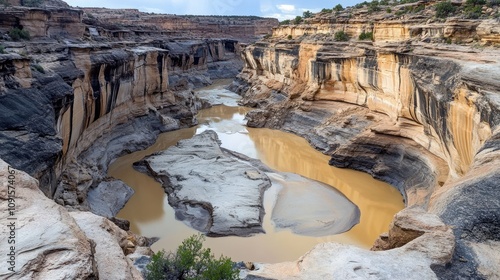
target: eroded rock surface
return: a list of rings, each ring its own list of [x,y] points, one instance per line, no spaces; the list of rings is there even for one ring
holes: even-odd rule
[[[455,243],[453,233],[435,214],[424,214],[423,209],[404,209],[399,213],[394,222],[399,228],[407,226],[413,231],[422,233],[416,237],[407,238],[405,245],[388,251],[367,251],[354,246],[334,243],[324,243],[318,245],[295,262],[272,264],[260,264],[256,266],[256,270],[249,272],[246,279],[269,279],[397,279],[438,279],[431,267],[435,265],[442,265],[448,262],[452,257]],[[402,237],[406,239],[405,235],[392,234],[395,239]],[[418,220],[418,224],[412,222]]]
[[[91,279],[99,277],[94,256],[95,243],[90,240],[67,211],[62,207],[46,197],[38,188],[38,181],[21,171],[10,168],[6,162],[0,159],[0,200],[2,205],[0,215],[2,226],[0,230],[0,253],[4,263],[0,271],[0,278],[5,279]],[[7,270],[6,256],[10,253],[8,239],[11,235],[10,230],[6,225],[11,222],[15,222],[15,244],[11,244],[15,249],[15,274]],[[8,205],[8,196],[9,175],[15,175],[11,185],[15,187],[15,208],[13,216],[9,216]],[[8,217],[14,217],[18,220],[8,221]],[[16,173],[10,174],[9,170]]]
[[[264,213],[263,204],[263,193],[270,185],[269,178],[261,171],[226,154],[220,147],[220,143],[215,132],[207,131],[190,139],[180,141],[176,146],[170,148],[163,152],[147,157],[144,161],[153,176],[162,183],[169,198],[169,202],[176,210],[176,216],[180,219],[185,221],[193,227],[210,235],[237,235],[244,236],[263,231],[261,223]]]
[[[124,252],[128,242],[127,237],[127,233],[105,218],[88,212],[78,212],[70,213],[87,237],[95,242],[95,250],[94,259],[95,259],[100,279],[114,279],[133,280],[143,279],[142,274],[134,267],[132,260],[125,256]]]
[[[100,183],[96,188],[90,190],[87,197],[90,208],[92,212],[98,215],[109,218],[115,217],[134,193],[133,189],[132,189],[120,180],[114,180],[112,181],[104,181]]]

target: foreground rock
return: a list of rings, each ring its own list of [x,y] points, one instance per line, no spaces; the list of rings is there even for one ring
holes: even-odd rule
[[[126,248],[128,242],[127,237],[127,233],[119,228],[107,219],[88,212],[72,212],[71,215],[86,235],[96,243],[94,259],[95,258],[100,279],[119,279],[128,280],[143,279],[142,275],[134,266],[132,261],[124,255],[124,248]]]
[[[0,217],[2,225],[0,229],[0,252],[3,261],[9,253],[8,239],[11,235],[10,230],[7,226],[10,213],[6,210],[8,195],[8,170],[14,170],[15,199],[16,209],[13,217],[18,218],[14,221],[15,227],[15,249],[16,259],[14,273],[8,271],[7,263],[3,263],[0,272],[0,278],[17,279],[91,279],[99,277],[94,258],[94,243],[87,238],[85,234],[66,210],[49,199],[38,189],[38,182],[25,173],[20,171],[9,168],[8,164],[0,159],[0,199],[2,206]]]
[[[409,226],[415,231],[423,233],[419,236],[407,239],[408,243],[401,247],[392,250],[376,252],[363,250],[354,246],[334,243],[327,243],[319,244],[297,261],[293,262],[274,264],[257,265],[255,270],[247,273],[246,279],[357,279],[438,279],[430,266],[443,265],[451,259],[454,247],[454,237],[451,229],[442,223],[437,216],[430,214],[422,215],[423,210],[413,209],[404,209],[395,219],[395,223],[400,225],[407,224],[407,220],[419,220],[419,223]]]
[[[180,141],[177,145],[161,153],[148,157],[144,161],[152,175],[161,182],[169,198],[169,202],[176,210],[176,216],[191,226],[212,236],[231,235],[247,236],[256,233],[263,232],[262,221],[264,210],[262,205],[264,192],[271,184],[269,179],[263,172],[226,154],[220,147],[220,143],[215,132],[207,131],[190,139]]]

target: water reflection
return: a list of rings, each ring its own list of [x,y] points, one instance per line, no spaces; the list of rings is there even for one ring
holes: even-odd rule
[[[242,260],[268,262],[290,261],[298,258],[318,243],[330,241],[352,244],[366,248],[370,247],[379,234],[386,230],[394,214],[403,208],[402,197],[394,188],[367,175],[356,171],[334,168],[328,165],[328,157],[313,149],[304,139],[289,133],[267,129],[244,128],[244,115],[248,109],[240,107],[217,106],[200,112],[198,118],[200,123],[198,127],[169,132],[161,135],[152,147],[120,158],[109,167],[109,175],[122,180],[134,189],[136,193],[117,217],[128,219],[131,223],[131,230],[142,235],[161,237],[160,241],[154,244],[153,249],[175,250],[182,240],[197,232],[175,219],[173,210],[168,204],[165,194],[159,183],[132,168],[132,163],[156,151],[163,150],[180,140],[188,138],[207,129],[214,129],[218,134],[224,147],[261,160],[270,167],[280,171],[296,173],[306,177],[320,181],[335,187],[343,193],[361,209],[361,222],[348,232],[342,234],[322,237],[310,237],[297,235],[287,230],[277,231],[272,224],[270,214],[278,189],[272,187],[265,195],[265,205],[267,213],[264,219],[264,228],[267,233],[245,238],[241,237],[207,238],[205,245],[210,247],[216,255],[223,254],[237,261]]]

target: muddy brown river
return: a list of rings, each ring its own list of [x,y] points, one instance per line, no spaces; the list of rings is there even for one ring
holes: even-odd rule
[[[386,231],[394,215],[404,207],[402,197],[396,189],[385,183],[374,179],[367,174],[351,170],[335,168],[328,165],[329,157],[315,150],[304,139],[289,133],[261,128],[257,129],[245,127],[244,115],[250,109],[236,106],[231,93],[221,89],[221,83],[198,91],[200,95],[209,94],[219,94],[224,97],[229,96],[228,104],[234,107],[220,105],[199,112],[198,116],[199,126],[161,134],[154,145],[145,150],[136,152],[122,157],[113,162],[109,168],[109,175],[122,180],[136,191],[117,217],[130,220],[132,232],[146,236],[161,238],[151,247],[156,251],[162,249],[173,252],[185,238],[198,232],[174,218],[174,211],[168,204],[167,197],[160,184],[150,177],[133,169],[132,164],[150,154],[167,148],[182,139],[186,139],[207,129],[211,129],[217,132],[222,142],[222,147],[259,159],[270,167],[278,171],[295,173],[327,184],[337,189],[360,208],[360,222],[349,231],[341,234],[319,237],[297,235],[288,230],[275,229],[270,217],[278,192],[276,188],[272,188],[266,192],[264,202],[266,211],[263,226],[267,234],[260,234],[250,237],[230,237],[206,238],[204,245],[211,248],[216,256],[221,254],[231,257],[233,261],[276,262],[295,260],[307,252],[316,244],[329,241],[355,245],[364,248],[369,248],[380,234]],[[289,210],[300,215],[300,209],[293,208]],[[297,201],[302,198],[297,194]]]

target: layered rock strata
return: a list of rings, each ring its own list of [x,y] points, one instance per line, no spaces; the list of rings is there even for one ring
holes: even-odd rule
[[[397,187],[404,196],[407,206],[420,206],[437,215],[447,224],[453,226],[457,246],[450,266],[432,266],[439,277],[498,277],[492,269],[499,259],[492,252],[498,249],[499,200],[494,196],[499,174],[495,167],[498,161],[497,144],[500,107],[498,96],[500,85],[495,77],[499,70],[498,51],[494,48],[479,49],[472,46],[464,46],[426,43],[420,37],[410,38],[387,34],[394,37],[377,39],[378,30],[374,30],[374,42],[360,41],[338,42],[316,35],[304,36],[299,40],[285,40],[278,38],[288,32],[286,27],[275,29],[274,38],[248,46],[242,54],[246,64],[239,81],[233,84],[232,89],[244,95],[243,104],[260,108],[247,115],[250,126],[279,128],[301,135],[318,149],[331,156],[330,164],[364,171]],[[338,25],[325,23],[332,30],[338,30]],[[375,28],[389,23],[381,20],[375,24]],[[473,36],[478,29],[470,28],[467,34]],[[477,21],[478,25],[486,26],[487,21]],[[496,24],[488,30],[483,32],[494,32]],[[319,29],[322,24],[318,23],[313,26]],[[295,28],[307,28],[306,24]]]

